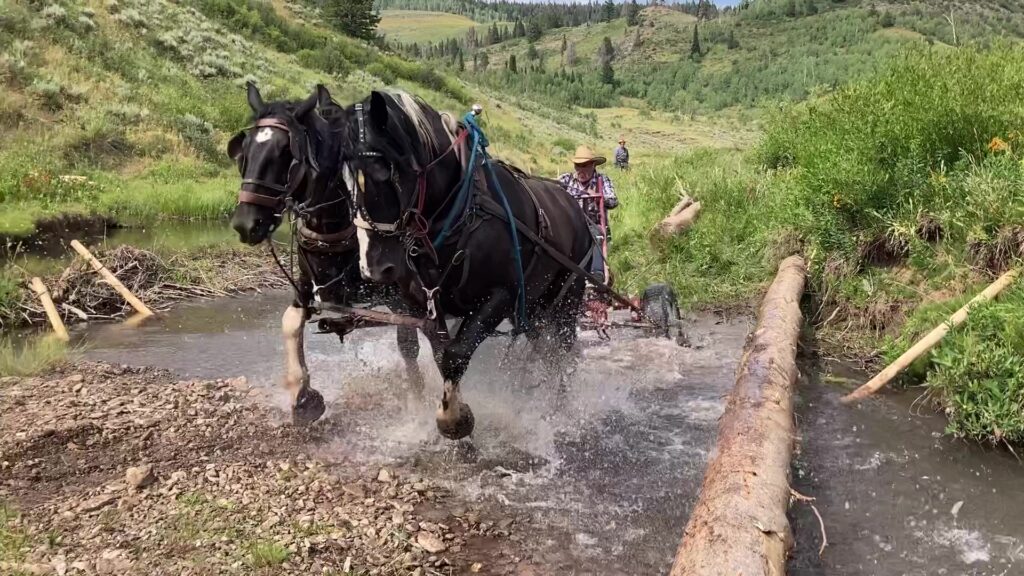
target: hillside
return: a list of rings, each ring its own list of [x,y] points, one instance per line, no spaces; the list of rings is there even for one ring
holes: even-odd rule
[[[724,11],[715,18],[699,23],[693,15],[662,6],[650,6],[640,11],[633,26],[626,16],[577,26],[546,28],[533,39],[527,34],[477,48],[463,41],[463,59],[475,80],[505,91],[533,95],[551,105],[619,106],[622,97],[641,99],[653,108],[686,113],[716,111],[732,107],[752,108],[780,100],[800,101],[871,73],[904,49],[922,45],[986,45],[999,38],[1018,40],[1024,36],[1024,4],[990,1],[964,4],[942,1],[895,2],[759,0],[746,9]],[[610,77],[602,77],[599,50],[607,36],[613,49]],[[448,43],[429,55],[451,66],[456,60]],[[699,32],[700,56],[692,51],[695,24]],[[515,73],[509,70],[511,56],[515,61]],[[427,54],[422,46],[414,50]]]
[[[462,36],[470,29],[475,27],[479,24],[464,16],[439,12],[435,12],[411,10],[382,10],[381,19],[377,29],[386,39],[404,42],[422,42],[433,41]]]
[[[557,136],[583,140],[593,121],[576,114],[559,114],[527,104],[509,105],[425,65],[410,62],[331,31],[321,23],[316,11],[292,2],[247,0],[78,0],[47,4],[26,0],[13,0],[0,6],[0,123],[6,135],[0,146],[0,235],[26,234],[43,215],[71,212],[98,213],[123,220],[145,222],[160,218],[221,218],[233,207],[237,175],[222,153],[227,137],[247,124],[249,111],[242,91],[245,81],[254,80],[268,98],[304,98],[318,81],[325,83],[342,103],[366,96],[369,90],[393,86],[409,89],[441,109],[462,113],[475,100],[486,105],[496,152],[532,170],[553,170],[551,159],[542,153]]]

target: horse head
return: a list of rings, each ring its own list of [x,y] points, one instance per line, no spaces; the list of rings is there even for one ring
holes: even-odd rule
[[[265,103],[256,85],[247,83],[248,102],[253,114],[253,125],[235,135],[228,143],[226,154],[237,162],[242,181],[239,192],[239,202],[232,215],[231,226],[237,231],[242,242],[254,245],[266,240],[280,224],[288,200],[300,200],[310,182],[309,157],[309,143],[300,120],[309,115],[318,102],[315,94],[303,102],[283,101]]]
[[[395,282],[408,273],[409,233],[429,233],[431,216],[440,209],[461,172],[456,165],[439,165],[440,161],[458,163],[454,158],[440,158],[452,141],[452,136],[440,115],[418,99],[403,93],[388,93],[373,91],[369,98],[346,109],[343,175],[348,189],[355,191],[355,202],[360,250],[360,270],[364,278],[383,283]],[[427,178],[427,173],[433,169],[443,176]]]

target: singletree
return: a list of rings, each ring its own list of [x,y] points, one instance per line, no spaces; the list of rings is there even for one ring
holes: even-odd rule
[[[693,37],[691,45],[691,57],[700,57],[702,54],[702,50],[700,42],[698,26],[695,22],[693,30]]]
[[[509,56],[507,67],[509,71],[513,73],[517,73],[517,67],[516,58],[514,54]]]
[[[600,69],[600,75],[602,83],[610,85],[614,85],[614,70],[612,66],[612,62],[614,58],[614,48],[609,37],[605,36],[598,52],[598,61]]]
[[[530,42],[535,42],[541,38],[543,31],[540,26],[536,19],[531,19],[527,27],[526,36]]]
[[[577,61],[577,57],[576,50],[574,42],[570,42],[567,47],[565,59],[566,61],[566,65],[570,67],[575,67]]]
[[[535,61],[539,59],[539,54],[537,50],[535,44],[529,44],[527,49],[526,56],[529,61]]]

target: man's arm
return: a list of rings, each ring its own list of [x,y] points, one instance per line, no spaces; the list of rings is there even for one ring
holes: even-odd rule
[[[615,195],[614,188],[610,179],[606,175],[602,175],[603,180],[602,185],[605,205],[606,209],[613,209],[617,207],[618,203],[617,196]]]

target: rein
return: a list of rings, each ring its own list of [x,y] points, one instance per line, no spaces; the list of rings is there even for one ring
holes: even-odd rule
[[[387,225],[388,235],[403,234],[407,259],[419,276],[427,297],[428,317],[433,319],[437,292],[462,251],[450,262],[433,288],[428,288],[421,273],[412,260],[423,251],[428,253],[436,266],[440,264],[436,251],[448,236],[458,212],[467,212],[472,204],[469,195],[478,155],[482,156],[485,175],[497,192],[509,226],[519,290],[517,297],[518,327],[524,330],[528,324],[526,305],[526,285],[520,243],[514,214],[492,166],[486,150],[487,140],[476,122],[474,113],[469,113],[464,118],[465,127],[446,150],[422,169],[416,168],[415,208],[405,206],[407,196],[403,194],[394,163],[378,151],[369,149],[367,142],[363,103],[354,106],[357,120],[359,144],[356,158],[379,158],[390,165],[391,184],[400,204],[400,217],[395,223],[384,225],[372,221],[363,202],[356,201],[358,216],[354,225],[379,233]],[[430,170],[471,136],[472,142],[469,164],[456,188],[429,219],[423,215],[428,187],[427,178]],[[456,200],[445,217],[442,228],[437,237],[431,242],[430,231],[433,221],[456,192]],[[364,178],[360,171],[356,180],[360,191],[366,190]]]

